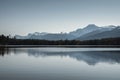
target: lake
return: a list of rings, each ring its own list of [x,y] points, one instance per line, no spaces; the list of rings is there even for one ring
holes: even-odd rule
[[[61,48],[51,47],[53,48],[45,47],[47,48],[42,47],[40,48],[1,48],[0,51],[0,80],[120,80],[120,48]]]

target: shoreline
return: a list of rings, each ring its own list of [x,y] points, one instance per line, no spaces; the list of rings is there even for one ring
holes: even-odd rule
[[[120,48],[120,45],[0,45],[0,48],[33,48],[46,47],[52,47],[50,48],[54,47],[58,47],[69,48]]]

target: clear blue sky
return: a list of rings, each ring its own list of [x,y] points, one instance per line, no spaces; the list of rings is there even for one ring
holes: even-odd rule
[[[119,25],[120,23],[120,0],[0,0],[0,34],[10,34],[14,35],[17,34],[22,35],[26,35],[27,33],[38,32],[50,32],[54,33],[59,32],[67,32],[75,30],[78,28],[80,28],[84,27],[89,24],[95,24],[99,26],[112,25]]]

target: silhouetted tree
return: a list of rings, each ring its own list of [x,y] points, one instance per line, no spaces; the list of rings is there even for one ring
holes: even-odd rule
[[[66,40],[68,39],[64,40],[58,40],[56,41],[52,40],[54,41],[50,40],[45,40],[31,39],[16,39],[15,37],[11,38],[8,36],[0,35],[0,45],[120,45],[120,38],[105,38],[103,39],[89,40],[82,41],[78,40]]]

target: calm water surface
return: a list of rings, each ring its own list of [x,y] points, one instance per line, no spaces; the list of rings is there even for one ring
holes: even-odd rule
[[[7,49],[0,49],[0,80],[120,80],[120,48],[9,48]]]

